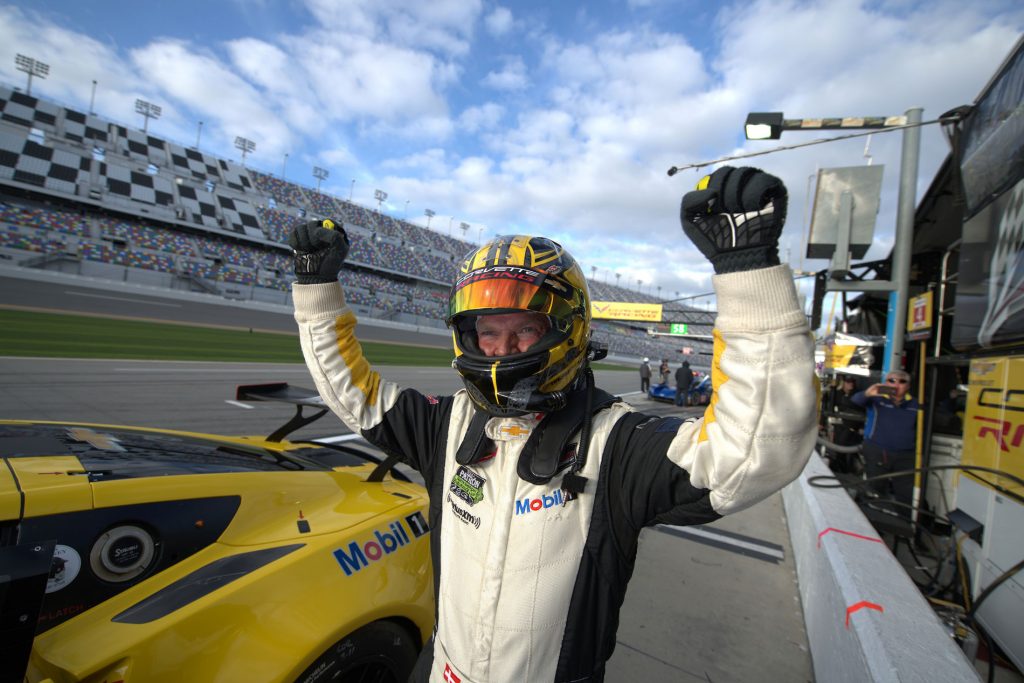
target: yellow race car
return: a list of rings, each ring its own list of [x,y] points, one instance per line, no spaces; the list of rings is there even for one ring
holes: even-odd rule
[[[283,441],[285,434],[325,413],[318,396],[308,390],[279,384],[239,387],[238,399],[279,400],[297,404],[295,418],[269,437],[221,437],[174,431],[49,422],[0,421],[0,665],[2,681],[120,683],[351,681],[406,681],[433,624],[433,581],[430,566],[426,491],[392,469],[393,461],[352,446]]]

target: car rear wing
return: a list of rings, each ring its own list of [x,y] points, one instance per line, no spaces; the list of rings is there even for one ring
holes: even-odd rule
[[[296,405],[296,413],[289,421],[266,438],[270,442],[280,442],[289,434],[317,420],[328,412],[323,400],[317,392],[303,387],[294,387],[285,382],[236,386],[236,401],[270,401],[288,403]],[[354,453],[360,457],[378,463],[376,467],[367,479],[368,482],[380,482],[388,472],[405,481],[409,481],[408,477],[393,468],[400,458],[392,453],[381,461],[361,451],[355,451],[334,445],[308,441],[299,441],[294,443],[309,443],[322,447]],[[315,413],[308,415],[302,415],[305,407],[317,409]]]
[[[296,413],[290,420],[268,436],[266,440],[272,442],[280,442],[289,434],[316,421],[329,411],[317,392],[303,387],[294,387],[285,382],[239,385],[236,389],[236,401],[268,401],[288,403],[296,406]],[[316,412],[309,415],[303,415],[304,407],[314,408]]]

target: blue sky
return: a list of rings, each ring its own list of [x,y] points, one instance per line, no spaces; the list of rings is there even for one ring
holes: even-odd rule
[[[202,120],[201,148],[237,160],[236,135],[257,143],[247,165],[313,187],[312,166],[330,170],[323,189],[375,208],[374,189],[388,192],[384,210],[424,225],[427,207],[436,212],[430,227],[441,232],[468,222],[468,240],[509,232],[542,234],[561,240],[591,274],[668,298],[710,291],[710,266],[683,237],[678,221],[679,198],[710,168],[666,176],[667,168],[821,137],[791,132],[779,142],[747,142],[741,133],[749,111],[781,111],[791,118],[849,115],[894,115],[921,105],[926,120],[974,99],[1024,29],[1024,6],[1012,0],[867,2],[859,0],[715,2],[684,0],[631,0],[580,3],[392,0],[261,0],[149,2],[36,0],[0,6],[0,80],[22,88],[26,77],[14,68],[14,54],[25,54],[50,64],[50,76],[33,82],[33,92],[86,110],[96,79],[95,110],[104,117],[141,128],[133,103],[138,97],[162,106],[163,116],[148,128],[163,138],[193,145]],[[791,206],[781,252],[795,267],[814,271],[828,264],[803,258],[810,179],[821,167],[885,164],[882,203],[870,259],[886,257],[891,247],[899,166],[899,133],[852,140],[763,156],[747,161],[781,176],[791,191]],[[918,197],[923,193],[949,148],[936,125],[924,131]]]

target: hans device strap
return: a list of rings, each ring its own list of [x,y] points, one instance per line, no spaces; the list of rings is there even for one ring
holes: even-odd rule
[[[479,410],[474,413],[464,439],[457,452],[456,459],[459,465],[472,465],[480,461],[484,455],[495,448],[494,442],[487,438],[485,432],[486,424],[492,416]]]
[[[579,431],[586,416],[587,403],[586,390],[571,395],[565,408],[547,415],[529,438],[521,454],[517,467],[517,474],[524,480],[534,484],[545,484],[557,473],[560,459],[568,446],[570,441]],[[600,389],[594,388],[591,400],[591,415],[618,401],[618,398]]]
[[[579,431],[584,421],[587,404],[585,391],[577,391],[572,394],[565,408],[548,414],[544,418],[528,439],[520,456],[517,468],[518,475],[524,480],[534,484],[545,484],[557,473],[560,459],[572,439]],[[485,436],[485,426],[493,416],[478,410],[471,420],[464,439],[456,453],[456,461],[461,465],[473,465],[495,449],[494,442]],[[595,413],[616,402],[618,398],[600,389],[594,389],[591,405],[591,414]]]

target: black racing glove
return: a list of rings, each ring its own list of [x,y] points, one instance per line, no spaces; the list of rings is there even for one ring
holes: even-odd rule
[[[297,226],[290,235],[288,242],[294,252],[294,268],[298,284],[319,284],[337,281],[339,271],[349,251],[349,241],[346,233],[340,225],[328,219],[322,221],[311,220]]]
[[[778,178],[753,167],[736,168],[725,166],[704,177],[698,184],[697,189],[684,195],[681,207],[681,219],[683,231],[713,265],[717,274],[756,269],[779,264],[778,242],[785,221],[788,201],[786,188]]]

